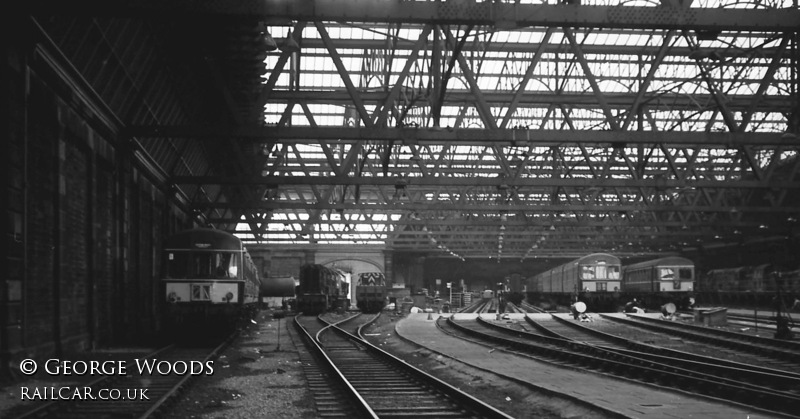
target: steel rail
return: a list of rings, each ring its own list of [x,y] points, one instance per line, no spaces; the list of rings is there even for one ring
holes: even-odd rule
[[[712,342],[718,345],[768,356],[800,365],[800,345],[796,342],[766,338],[699,326],[684,324],[677,327],[669,322],[649,318],[644,316],[628,315],[624,318],[599,314],[603,317],[615,321],[634,325],[652,330],[665,331],[675,335],[703,342]]]
[[[313,337],[308,329],[301,322],[302,312],[294,318],[296,328],[304,339],[307,347],[317,355],[319,359],[323,361],[325,368],[329,370],[334,381],[340,384],[339,389],[343,391],[349,397],[352,407],[356,409],[358,414],[362,415],[362,417],[377,418],[379,417],[353,386],[336,365],[318,341],[318,337],[321,330],[316,332]]]
[[[419,369],[373,344],[364,337],[362,332],[364,327],[377,320],[380,313],[368,323],[359,327],[355,335],[348,332],[337,326],[333,326],[340,331],[346,334],[352,339],[357,339],[356,341],[369,351],[377,355],[382,359],[388,360],[402,370],[411,373],[417,378],[431,385],[448,396],[459,402],[460,405],[488,418],[506,418],[510,419],[511,417],[503,412],[442,380]]]
[[[525,340],[521,338],[514,339],[480,331],[448,318],[446,323],[467,334],[529,352],[550,360],[554,359],[571,364],[576,368],[597,370],[641,382],[643,377],[647,377],[644,382],[656,382],[682,391],[689,386],[696,392],[708,396],[723,399],[733,403],[742,404],[743,396],[748,395],[749,406],[774,412],[793,414],[800,408],[800,399],[797,395],[744,383],[670,365],[666,365],[621,354],[599,347],[580,342],[529,334]],[[531,339],[537,342],[532,344]]]
[[[623,355],[695,371],[702,371],[715,376],[727,379],[743,381],[755,384],[760,387],[773,388],[782,391],[797,392],[800,388],[800,374],[716,358],[640,343],[618,336],[602,332],[585,326],[579,323],[575,323],[557,316],[552,316],[560,323],[584,335],[591,335],[601,339],[602,343],[592,343],[594,346]],[[478,322],[485,326],[513,335],[518,335],[517,331],[482,319]],[[526,317],[526,321],[544,332],[544,325],[533,323],[532,319]],[[571,336],[562,336],[567,339],[579,342],[588,343]],[[603,344],[607,341],[610,345]]]

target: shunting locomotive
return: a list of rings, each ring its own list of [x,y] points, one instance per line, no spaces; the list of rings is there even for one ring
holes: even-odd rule
[[[306,315],[319,314],[329,310],[339,308],[346,309],[349,305],[348,295],[349,285],[346,281],[346,277],[342,271],[317,264],[307,264],[300,267],[299,284],[296,289],[298,311]]]
[[[385,305],[387,292],[385,282],[385,275],[381,272],[363,272],[358,274],[358,282],[356,288],[356,305],[363,313],[376,313],[381,311]]]

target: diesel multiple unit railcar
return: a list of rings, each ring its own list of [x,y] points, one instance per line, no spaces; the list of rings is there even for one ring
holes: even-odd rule
[[[332,309],[339,308],[346,309],[349,304],[348,297],[349,285],[343,272],[336,269],[332,269],[320,264],[306,264],[300,267],[299,284],[296,289],[297,311],[307,315],[313,315],[322,313]]]
[[[164,271],[162,279],[165,307],[165,325],[169,328],[181,328],[194,325],[206,328],[214,326],[231,327],[236,321],[254,316],[257,310],[260,281],[257,269],[239,238],[227,232],[205,228],[198,228],[177,233],[167,238],[164,245]]]
[[[681,257],[674,256],[655,259],[623,266],[622,290],[626,292],[663,292],[667,293],[692,291],[694,282],[694,264],[691,260]]]
[[[672,303],[681,308],[687,308],[694,291],[695,273],[694,262],[683,257],[671,256],[641,262],[623,266],[621,287],[623,300],[638,298],[653,306],[660,306],[667,303]]]
[[[588,292],[618,290],[620,286],[620,261],[617,257],[602,253],[594,253],[558,266],[528,279],[528,290],[535,290],[543,293],[552,294],[562,293],[571,294],[582,292]]]
[[[381,311],[385,304],[387,293],[385,282],[385,275],[380,272],[366,272],[358,274],[358,281],[356,287],[356,305],[363,313],[376,313]]]
[[[534,302],[549,301],[559,305],[568,306],[577,298],[596,310],[602,305],[606,306],[609,302],[607,291],[619,291],[621,284],[620,272],[621,268],[620,258],[604,253],[593,253],[571,261],[541,273],[528,278],[526,286],[529,301]]]

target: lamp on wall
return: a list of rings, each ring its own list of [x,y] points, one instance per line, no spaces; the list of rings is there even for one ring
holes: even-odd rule
[[[277,43],[275,41],[272,37],[268,30],[264,29],[260,34],[259,39],[260,46],[266,51],[274,51],[278,49]]]
[[[409,199],[406,188],[408,183],[406,179],[401,178],[396,181],[395,186],[395,192],[393,196],[394,200],[399,201],[408,201]]]
[[[300,51],[300,46],[297,42],[292,36],[291,28],[288,32],[286,39],[281,46],[281,50],[284,52],[292,53]]]

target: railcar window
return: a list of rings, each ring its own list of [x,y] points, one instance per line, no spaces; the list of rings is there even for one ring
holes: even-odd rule
[[[169,252],[166,264],[166,277],[172,279],[189,278],[189,265],[190,259],[188,253],[182,252]]]
[[[228,252],[169,252],[167,259],[167,267],[166,272],[167,278],[174,279],[208,278],[223,279],[234,279],[238,277],[239,266],[241,265],[239,254]]]
[[[680,268],[679,271],[679,278],[682,279],[693,279],[693,270],[690,268]]]
[[[619,279],[619,274],[620,270],[619,266],[598,265],[596,266],[582,266],[581,275],[581,279],[587,280],[598,279]]]
[[[661,268],[659,274],[660,279],[666,281],[675,279],[675,275],[674,270],[673,268]]]

